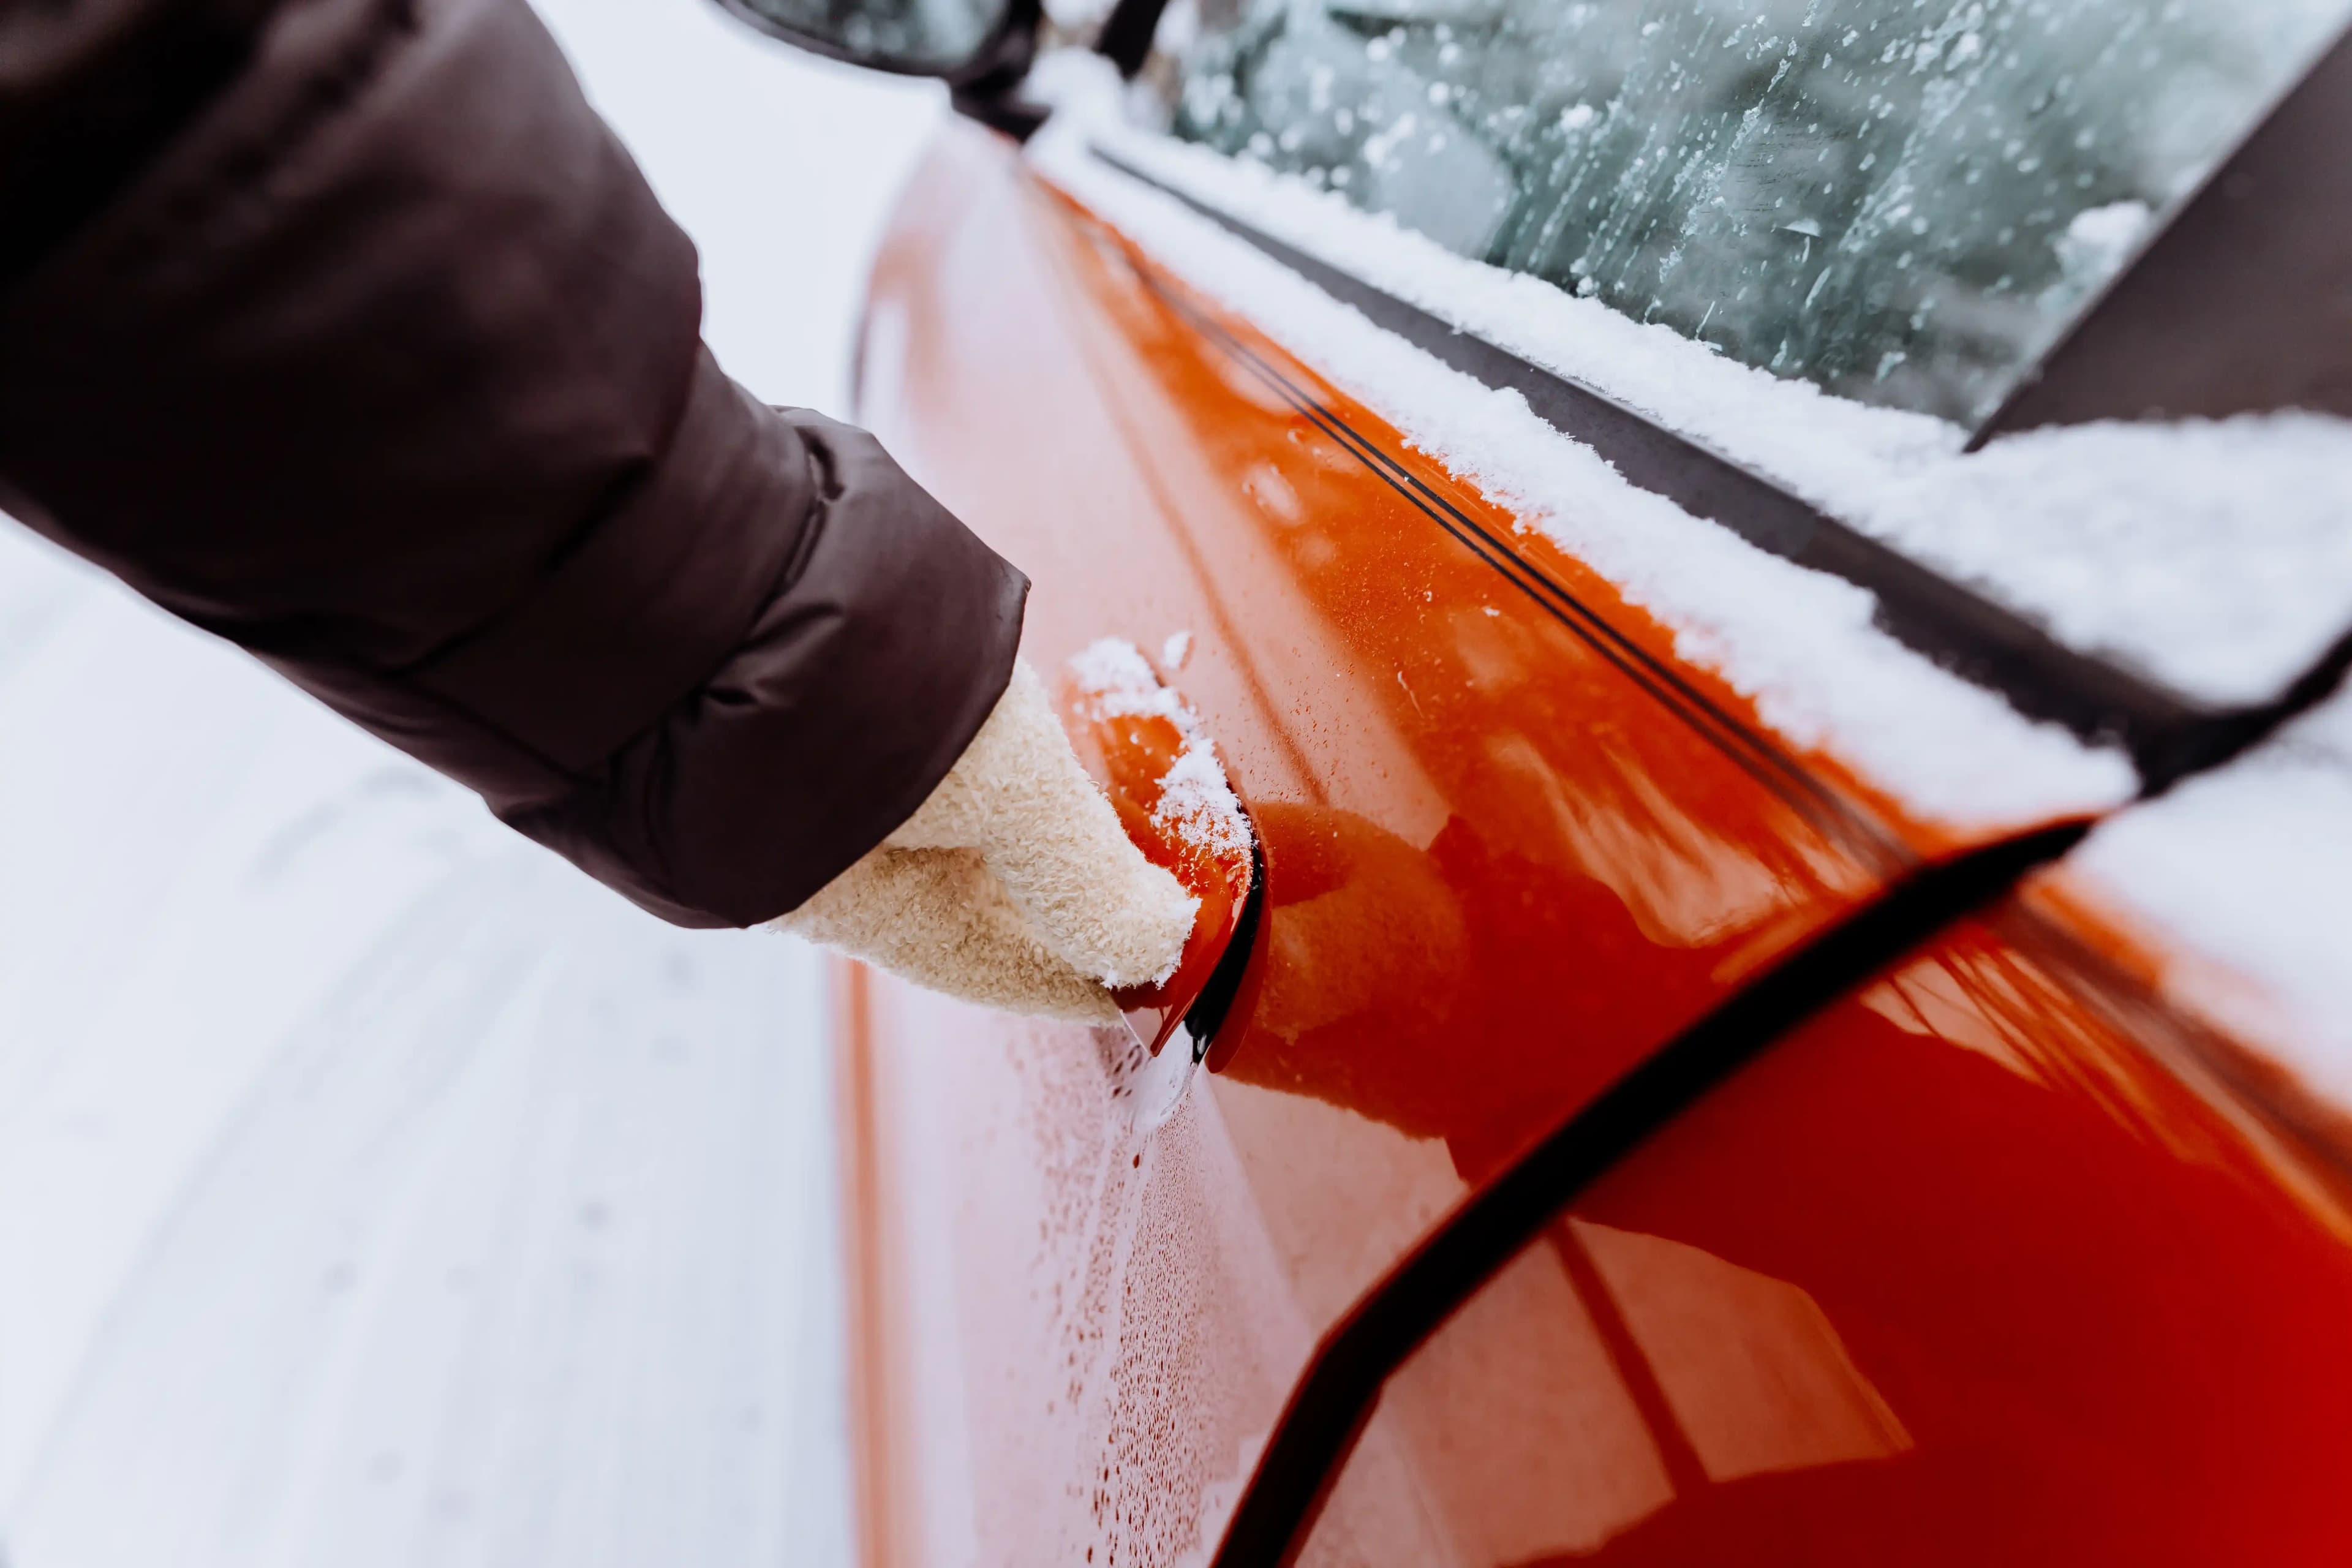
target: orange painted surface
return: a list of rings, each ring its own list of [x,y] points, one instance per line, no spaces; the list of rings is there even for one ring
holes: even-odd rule
[[[1262,837],[1267,895],[1248,981],[1175,1119],[1146,1128],[1125,1110],[1135,1055],[1124,1034],[1018,1023],[878,981],[864,997],[856,1112],[869,1353],[870,1562],[1167,1563],[1208,1546],[1316,1339],[1454,1205],[1643,1054],[1915,860],[1955,847],[1822,757],[1789,754],[1721,682],[1676,660],[1665,632],[1247,328],[1201,306],[981,133],[959,126],[934,151],[876,268],[859,414],[924,482],[1034,578],[1024,650],[1046,674],[1097,637],[1192,644],[1163,673],[1206,721]],[[2060,935],[2065,911],[2018,903],[1832,1010],[1633,1159],[1451,1325],[1390,1391],[1314,1545],[1318,1563],[1926,1562],[2342,1557],[2322,1485],[2342,1447],[2352,1283],[2336,1177],[2233,1095],[2215,1047],[2162,1013],[2106,938]]]
[[[1989,921],[1968,922],[1794,1034],[1606,1177],[1398,1373],[1301,1560],[1306,1564],[1869,1564],[2321,1563],[2352,1560],[2343,1479],[2352,1395],[2352,1220],[2342,1168],[2255,1113],[2209,1069],[2212,1047],[2084,943],[2015,901]]]
[[[1237,321],[1214,321],[982,134],[959,126],[938,145],[877,266],[861,363],[861,416],[921,480],[1034,578],[1024,651],[1045,671],[1104,635],[1152,649],[1186,630],[1192,652],[1171,680],[1207,721],[1264,841],[1268,899],[1248,982],[1179,1119],[1150,1134],[1119,1123],[1113,1043],[985,1016],[886,984],[872,998],[876,1117],[910,1302],[889,1351],[924,1394],[901,1509],[908,1561],[1162,1563],[1209,1540],[1314,1340],[1454,1202],[1659,1042],[1915,858],[1948,847],[1822,758],[1786,754],[1723,683],[1675,659],[1671,637],[1573,561],[1534,538]]]
[[[905,1484],[891,1442],[920,1415],[906,1397],[896,1351],[900,1336],[893,1331],[898,1289],[887,1255],[896,1230],[887,1220],[890,1205],[881,1184],[882,1130],[874,1079],[872,995],[875,976],[860,963],[835,956],[828,967],[834,1015],[835,1104],[840,1127],[838,1178],[842,1199],[847,1397],[853,1461],[852,1515],[863,1561],[873,1568],[909,1562],[898,1540],[896,1494]]]

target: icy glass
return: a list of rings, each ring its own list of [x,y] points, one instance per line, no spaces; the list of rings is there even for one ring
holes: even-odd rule
[[[1986,416],[2089,297],[2120,268],[2167,207],[2187,195],[2346,23],[2352,0],[1202,0],[1200,37],[1184,60],[1174,121],[1177,134],[1305,176],[1467,256],[1534,275],[1701,340],[1736,359],[1855,397],[1975,422]]]
[[[968,62],[1009,11],[1009,0],[737,0],[744,9],[792,33],[814,39],[866,62],[906,71],[950,71]]]

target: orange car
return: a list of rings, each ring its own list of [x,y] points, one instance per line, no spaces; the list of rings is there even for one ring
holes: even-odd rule
[[[845,969],[840,1009],[863,1549],[873,1565],[2210,1563],[2352,1562],[2352,699],[2331,698],[2352,647],[2352,0],[1180,0],[1041,19],[1033,0],[735,0],[755,23],[838,58],[948,78],[964,111],[908,190],[871,282],[857,412],[936,493],[1034,577],[1025,651],[1065,679],[1074,732],[1146,837],[1169,757],[1205,736],[1248,813],[1256,846],[1190,872],[1237,890],[1182,1033],[1096,1031],[1007,1020]],[[1157,731],[1099,695],[1106,661],[1172,692]]]

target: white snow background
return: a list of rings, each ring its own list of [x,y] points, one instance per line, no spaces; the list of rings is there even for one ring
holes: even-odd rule
[[[310,1568],[826,1564],[848,1561],[850,1532],[822,971],[809,952],[773,935],[673,931],[497,826],[474,798],[334,719],[258,667],[0,524],[0,1554],[11,1568]],[[898,187],[943,107],[936,89],[827,68],[754,37],[700,0],[544,0],[541,12],[702,255],[709,335],[724,363],[763,397],[845,412],[847,350],[869,252]]]

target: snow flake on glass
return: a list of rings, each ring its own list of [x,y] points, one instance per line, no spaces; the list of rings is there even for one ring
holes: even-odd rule
[[[1525,272],[1694,337],[1736,359],[1855,397],[1975,423],[1987,416],[2083,307],[2345,25],[2352,0],[1200,0],[1198,38],[1185,59],[1173,115],[1177,134],[1298,174],[1471,257]]]

